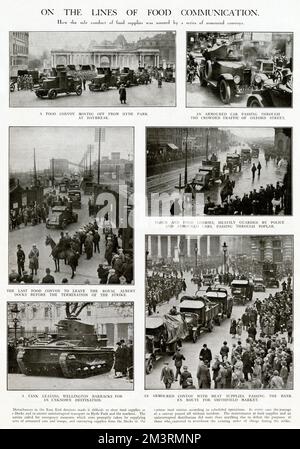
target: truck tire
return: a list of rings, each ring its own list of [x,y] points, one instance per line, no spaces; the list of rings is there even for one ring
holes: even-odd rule
[[[149,359],[146,364],[146,370],[145,368],[146,374],[150,374],[152,372],[153,368],[153,363],[152,359]]]
[[[206,87],[207,86],[207,82],[204,75],[203,70],[201,70],[199,74],[200,86]]]
[[[80,86],[78,86],[75,91],[78,97],[79,96],[82,94],[82,87]]]
[[[221,100],[224,104],[228,104],[231,102],[232,96],[232,89],[229,83],[224,79],[222,79],[219,84],[219,95]]]
[[[50,89],[48,93],[48,98],[51,99],[51,100],[56,98],[57,97],[57,93],[54,89]]]
[[[197,331],[193,331],[192,338],[193,343],[196,343],[197,342],[198,334],[197,336]]]
[[[262,106],[258,99],[257,98],[253,98],[248,102],[247,107],[254,108],[261,108]]]
[[[212,72],[212,64],[210,60],[207,60],[205,66],[205,78],[209,80],[211,78]]]
[[[107,91],[108,89],[108,87],[106,83],[103,83],[101,87],[101,91]]]

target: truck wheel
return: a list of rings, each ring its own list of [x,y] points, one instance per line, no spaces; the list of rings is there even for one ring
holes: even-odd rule
[[[254,108],[258,108],[262,107],[260,103],[257,98],[253,98],[247,103],[247,107]]]
[[[108,89],[108,87],[106,83],[104,83],[101,87],[101,91],[107,91]]]
[[[78,86],[75,91],[78,97],[79,96],[82,94],[82,90],[81,86]]]
[[[207,82],[204,75],[203,71],[200,71],[199,75],[200,85],[201,86],[205,87],[207,86]]]
[[[205,75],[206,79],[210,79],[212,74],[212,64],[210,60],[208,60],[205,65]]]
[[[225,104],[229,104],[231,100],[232,94],[232,90],[230,85],[226,80],[222,79],[219,84],[219,94],[221,101]]]
[[[56,98],[57,97],[57,93],[54,89],[50,89],[48,93],[48,98],[51,99],[51,100]]]
[[[196,343],[197,341],[197,336],[198,338],[197,333],[196,331],[193,331],[192,339],[193,343]]]
[[[146,367],[146,374],[150,374],[152,372],[153,368],[153,363],[151,359],[150,358],[147,362]]]

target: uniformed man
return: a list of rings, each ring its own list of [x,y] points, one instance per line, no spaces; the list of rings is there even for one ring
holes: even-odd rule
[[[20,244],[18,244],[17,247],[17,259],[18,273],[21,277],[23,275],[24,269],[25,258],[25,254]]]

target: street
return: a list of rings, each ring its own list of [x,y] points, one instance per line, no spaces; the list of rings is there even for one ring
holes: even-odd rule
[[[137,106],[141,107],[148,106],[175,106],[175,83],[163,82],[162,87],[158,89],[157,82],[154,78],[151,83],[147,85],[132,86],[126,89],[127,95],[127,99],[126,104],[120,104],[119,95],[117,88],[111,88],[105,92],[90,92],[87,84],[86,89],[80,97],[75,94],[59,94],[55,100],[50,100],[46,97],[42,99],[38,98],[35,93],[29,90],[16,90],[10,94],[10,107],[98,107],[130,107]]]
[[[235,186],[232,193],[242,198],[245,193],[249,194],[251,190],[255,189],[259,190],[260,186],[266,187],[267,184],[272,184],[275,186],[277,181],[282,182],[286,171],[286,166],[278,167],[275,160],[265,161],[265,156],[264,151],[261,147],[258,159],[252,159],[251,163],[245,163],[242,165],[241,172],[231,174],[230,179],[235,181]],[[148,214],[151,216],[151,194],[158,193],[162,194],[164,193],[173,194],[179,190],[174,187],[178,185],[180,173],[183,181],[184,177],[184,160],[178,162],[178,168],[174,168],[169,171],[162,171],[151,176],[147,177]],[[221,204],[220,191],[223,184],[216,184],[208,190],[203,191],[203,195],[197,195],[197,202],[202,212],[205,201],[208,195],[213,203]],[[188,160],[188,182],[192,180],[201,166],[201,161]],[[232,147],[227,151],[222,151],[216,152],[218,159],[221,163],[221,169],[226,161],[226,157],[228,153],[240,152],[240,148],[236,147]],[[256,174],[254,181],[252,177],[251,167],[254,162],[256,166],[259,160],[262,166],[260,177]],[[165,215],[169,215],[169,208],[165,211],[163,207],[161,212]]]
[[[219,97],[218,91],[209,86],[200,86],[199,78],[197,76],[193,83],[186,83],[186,101],[187,107],[236,107],[242,108],[246,107],[248,95],[243,95],[235,98],[233,102],[227,105],[222,102]]]
[[[26,227],[22,224],[20,228],[9,232],[8,247],[8,264],[9,272],[13,269],[17,269],[17,262],[16,257],[17,245],[21,244],[26,256],[25,265],[25,270],[28,270],[28,256],[33,244],[36,244],[39,254],[39,267],[37,276],[34,277],[34,283],[39,283],[45,275],[46,268],[51,268],[51,274],[55,279],[55,283],[61,284],[63,278],[67,278],[69,284],[83,284],[87,283],[94,284],[99,284],[97,273],[98,264],[107,263],[104,257],[105,253],[105,238],[101,231],[101,227],[99,230],[100,238],[100,254],[94,254],[90,260],[86,260],[85,253],[81,255],[77,269],[76,276],[71,280],[71,269],[69,265],[65,265],[63,260],[60,261],[60,273],[54,273],[55,267],[53,259],[50,256],[51,250],[50,246],[45,245],[46,236],[50,235],[57,244],[59,240],[61,231],[60,229],[47,229],[45,223],[42,223],[32,227],[30,224]],[[69,224],[66,231],[71,235],[83,225],[93,221],[93,217],[89,217],[88,212],[88,201],[89,197],[86,195],[82,195],[82,205],[81,209],[74,209],[74,212],[78,213],[78,222]]]
[[[133,383],[124,377],[116,378],[113,370],[108,373],[100,375],[88,377],[83,379],[72,379],[60,377],[36,376],[28,376],[21,374],[8,374],[8,390],[78,390],[76,391],[85,390],[105,390],[109,391],[118,390],[118,391],[125,390],[133,390]]]
[[[192,374],[194,385],[198,388],[196,375],[199,358],[199,354],[205,342],[212,353],[213,361],[215,355],[219,355],[221,347],[224,341],[227,341],[230,351],[229,355],[231,354],[232,344],[240,340],[243,346],[248,335],[244,329],[241,338],[237,336],[235,338],[230,335],[230,328],[231,320],[240,318],[249,304],[243,305],[234,305],[231,318],[223,321],[220,326],[215,325],[212,332],[207,332],[202,334],[194,344],[191,340],[184,341],[182,347],[181,352],[185,358],[182,364],[188,366],[188,371]],[[157,360],[151,373],[145,376],[145,389],[165,389],[165,385],[161,382],[160,377],[164,362],[168,361],[175,374],[174,362],[171,356],[166,355]],[[187,288],[186,292],[181,292],[177,301],[173,296],[170,301],[157,307],[157,313],[161,316],[169,312],[172,306],[179,306],[180,302],[180,297],[187,295],[194,295],[198,287],[192,282],[190,273],[184,273]],[[264,292],[255,292],[251,304],[258,298],[261,300],[269,296],[270,292],[273,296],[278,289],[268,289]],[[171,384],[171,389],[180,389],[179,381]],[[292,378],[288,383],[288,388],[292,388]],[[261,332],[258,325],[257,336]],[[287,337],[285,332],[283,336]],[[211,386],[213,389],[213,381]]]

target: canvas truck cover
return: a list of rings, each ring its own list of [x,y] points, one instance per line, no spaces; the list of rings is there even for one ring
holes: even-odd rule
[[[174,315],[173,315],[168,314],[164,315],[165,324],[167,331],[168,335],[168,339],[167,344],[171,344],[174,343],[179,340],[183,340],[187,337],[189,333],[188,331],[188,327],[186,322],[180,314]]]

